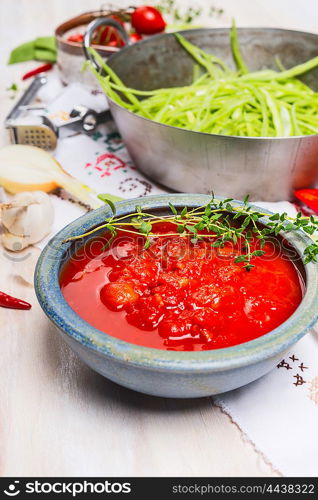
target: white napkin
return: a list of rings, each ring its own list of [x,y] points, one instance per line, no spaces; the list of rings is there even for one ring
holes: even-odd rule
[[[290,350],[278,367],[262,378],[244,387],[216,397],[215,402],[223,408],[240,428],[247,438],[253,442],[257,450],[263,453],[271,463],[274,468],[286,476],[318,476],[318,461],[317,457],[318,449],[317,427],[318,421],[318,333],[313,329]]]
[[[272,372],[260,379],[242,388],[214,397],[215,402],[230,415],[233,420],[254,444],[256,448],[266,456],[276,470],[287,476],[318,476],[318,435],[317,431],[318,417],[318,333],[313,329],[292,348],[282,361]],[[287,212],[291,217],[297,212],[293,205],[287,202],[270,203],[264,202],[255,202],[255,204],[276,212]]]

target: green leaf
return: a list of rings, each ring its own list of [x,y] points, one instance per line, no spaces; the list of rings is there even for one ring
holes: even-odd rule
[[[134,226],[135,227],[138,229],[141,222],[142,222],[142,218],[139,216],[137,217],[133,217],[131,218],[131,222]]]
[[[235,263],[239,263],[247,261],[247,256],[245,255],[239,255],[241,256],[237,256],[234,261]]]
[[[244,229],[249,225],[250,221],[250,216],[247,216],[244,220],[242,224],[242,228]]]
[[[264,250],[255,250],[254,252],[253,250],[252,256],[262,256],[266,253],[265,252]]]
[[[56,52],[57,51],[56,40],[54,36],[50,36],[46,37],[39,37],[34,40],[34,44],[36,49],[42,49],[47,50],[52,52]]]
[[[122,201],[124,198],[114,195],[107,193],[103,193],[96,196],[102,201],[104,201],[106,199],[112,201],[114,203],[118,201]]]
[[[297,226],[295,224],[291,223],[290,223],[288,224],[284,227],[285,232],[286,231],[289,231],[297,229]]]
[[[218,214],[214,214],[214,215],[210,217],[210,221],[215,221],[220,219],[223,215],[224,214],[220,213]]]
[[[255,266],[251,264],[247,264],[243,266],[246,270],[248,272],[250,272],[251,269],[255,267]]]
[[[174,215],[177,215],[178,213],[175,207],[169,202],[169,207],[171,211]]]
[[[196,233],[197,231],[195,227],[190,225],[187,225],[185,226],[187,230],[193,233]]]
[[[180,225],[180,223],[177,227],[177,232],[181,234],[184,233],[185,229],[185,226],[184,225]]]
[[[240,211],[236,213],[233,217],[234,220],[237,219],[242,216],[242,212]]]
[[[113,213],[113,215],[116,215],[116,208],[112,200],[107,197],[108,196],[104,194],[100,194],[99,196],[98,194],[98,198],[106,204],[108,204],[111,209]]]
[[[212,210],[210,204],[206,206],[205,209],[205,215],[208,216],[211,214]]]
[[[280,219],[280,215],[276,213],[269,217],[269,220],[274,221],[275,221]]]
[[[282,229],[283,229],[283,225],[281,224],[280,224],[276,226],[274,232],[276,236],[277,236]]]
[[[221,239],[217,239],[216,241],[212,243],[212,246],[215,247],[221,247],[222,245],[223,244]]]
[[[181,216],[183,217],[187,214],[188,210],[187,207],[184,207],[182,211],[181,212]]]
[[[34,41],[30,41],[20,45],[11,51],[9,58],[8,64],[12,64],[33,60],[35,55],[35,46]]]
[[[245,206],[247,203],[248,203],[250,195],[249,194],[245,196],[244,200],[243,201]]]
[[[52,50],[43,49],[39,48],[35,48],[34,52],[34,56],[33,59],[40,61],[48,62],[53,63],[57,61],[56,53],[51,51]]]
[[[56,61],[57,52],[56,45],[56,41],[54,36],[50,36],[48,37],[39,37],[34,40],[24,43],[18,46],[14,49],[12,51],[9,58],[8,64],[13,64],[26,61],[33,60],[38,60],[52,62]]]
[[[312,235],[313,235],[316,230],[316,228],[312,226],[306,226],[308,227],[303,227],[303,229],[307,234]]]
[[[144,234],[148,234],[151,230],[152,228],[152,224],[148,223],[150,222],[143,221],[140,226],[139,229],[140,232]]]
[[[7,91],[10,91],[15,92],[19,90],[18,87],[19,86],[15,83],[12,83],[10,87],[6,88]]]

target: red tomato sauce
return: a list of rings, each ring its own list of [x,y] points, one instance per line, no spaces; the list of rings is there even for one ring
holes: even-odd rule
[[[243,268],[243,264],[234,262],[235,257],[243,252],[238,245],[228,243],[222,248],[211,247],[213,236],[193,244],[189,237],[166,235],[176,230],[172,223],[156,223],[153,227],[154,236],[148,249],[144,248],[145,238],[138,233],[132,234],[121,230],[106,250],[105,243],[109,238],[108,233],[92,240],[78,250],[62,269],[60,279],[62,293],[73,310],[94,327],[110,335],[134,344],[161,349],[182,351],[205,350],[228,347],[254,339],[270,331],[285,321],[295,310],[302,299],[303,283],[296,266],[281,250],[278,244],[266,243],[263,249],[266,253],[261,257],[253,257],[254,268],[248,272]],[[252,251],[257,248],[258,243],[256,239],[250,243]]]

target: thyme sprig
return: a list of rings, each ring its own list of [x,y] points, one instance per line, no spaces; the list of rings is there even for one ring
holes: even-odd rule
[[[83,234],[71,237],[65,241],[77,240],[89,236],[102,229],[110,230],[111,235],[106,246],[107,248],[116,236],[118,229],[125,232],[135,234],[137,230],[145,239],[144,249],[149,248],[153,237],[158,236],[153,231],[153,225],[160,222],[173,223],[176,227],[176,233],[170,232],[159,236],[178,236],[190,239],[193,244],[208,238],[213,247],[224,247],[227,242],[232,242],[235,246],[238,241],[242,242],[243,253],[235,257],[235,262],[244,264],[244,268],[249,272],[254,266],[251,261],[255,257],[261,256],[265,253],[263,248],[269,236],[278,236],[282,230],[286,233],[296,230],[302,230],[312,238],[313,242],[304,251],[304,263],[317,262],[318,254],[318,245],[315,240],[314,235],[318,228],[318,219],[312,216],[307,217],[298,212],[296,217],[289,217],[286,212],[280,214],[276,213],[272,215],[254,210],[248,202],[248,195],[244,200],[243,205],[236,205],[231,198],[221,200],[215,199],[213,195],[211,200],[207,204],[191,209],[185,207],[180,211],[173,204],[169,203],[171,214],[162,216],[146,212],[138,204],[135,209],[135,213],[130,214],[127,221],[127,215],[116,217],[116,208],[114,204],[104,200],[110,207],[113,213],[112,217],[107,218],[103,224]],[[255,237],[259,242],[259,249],[251,251],[251,242]],[[269,218],[265,226],[261,220],[265,216]],[[210,232],[207,234],[201,231]]]

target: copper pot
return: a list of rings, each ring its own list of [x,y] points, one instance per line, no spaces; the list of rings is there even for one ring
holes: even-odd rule
[[[82,71],[85,58],[81,42],[68,41],[66,34],[69,35],[81,28],[84,34],[88,25],[100,18],[108,18],[114,15],[119,18],[124,22],[129,21],[133,8],[128,8],[130,9],[113,11],[109,10],[103,10],[88,12],[68,20],[57,27],[55,31],[58,53],[57,60],[57,64],[61,80],[66,85],[75,82],[79,82],[91,88],[95,89],[99,88],[96,80],[89,71]],[[105,59],[119,50],[120,48],[108,46],[94,45],[94,47]]]

